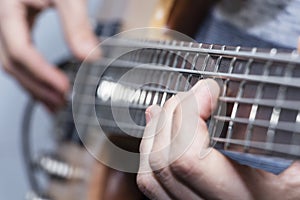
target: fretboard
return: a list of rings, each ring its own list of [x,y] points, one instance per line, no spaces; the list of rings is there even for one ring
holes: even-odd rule
[[[213,78],[218,82],[222,90],[219,100],[219,105],[209,121],[208,126],[211,139],[211,145],[221,148],[246,152],[297,158],[300,158],[300,58],[297,52],[280,52],[276,49],[264,50],[254,48],[250,49],[173,41],[152,42],[154,41],[111,40],[103,43],[104,57],[96,63],[83,65],[76,81],[74,104],[78,108],[76,112],[80,116],[78,122],[82,123],[82,127],[93,126],[99,122],[104,131],[109,135],[127,135],[138,138],[142,137],[145,122],[144,111],[149,105],[156,104],[161,106],[171,97],[180,91],[187,91],[198,81],[205,78]],[[91,119],[88,108],[95,104],[98,121]]]

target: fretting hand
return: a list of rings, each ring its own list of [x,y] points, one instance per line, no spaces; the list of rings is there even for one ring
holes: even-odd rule
[[[207,79],[199,82],[188,92],[179,94],[167,101],[163,108],[156,106],[149,107],[146,111],[147,124],[141,144],[140,149],[141,156],[139,173],[137,179],[138,187],[151,199],[263,199],[299,199],[300,193],[300,178],[299,174],[300,170],[300,163],[295,163],[288,169],[278,176],[263,171],[240,165],[232,161],[214,149],[208,147],[209,136],[205,120],[208,119],[216,106],[220,89],[215,81]]]
[[[63,105],[65,101],[65,96],[69,88],[68,78],[59,70],[46,61],[41,54],[37,51],[32,43],[30,31],[34,22],[34,20],[38,13],[51,6],[55,7],[58,11],[63,27],[65,33],[65,37],[73,53],[80,59],[84,59],[88,54],[97,44],[97,39],[93,34],[91,26],[88,19],[87,10],[87,4],[86,0],[0,0],[0,57],[4,70],[16,78],[24,88],[30,92],[33,97],[43,102],[49,110],[54,111]]]

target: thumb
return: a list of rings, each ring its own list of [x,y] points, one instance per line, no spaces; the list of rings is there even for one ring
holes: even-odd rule
[[[62,23],[66,39],[70,47],[72,52],[74,53],[76,57],[82,60],[86,58],[97,45],[98,41],[95,35],[94,35],[91,23],[89,21],[87,10],[87,0],[54,0],[54,3],[59,13]],[[97,48],[90,57],[91,58],[96,59],[100,56],[100,52]]]

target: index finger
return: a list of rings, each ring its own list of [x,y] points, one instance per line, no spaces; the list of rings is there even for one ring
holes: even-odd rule
[[[98,44],[98,40],[94,34],[93,29],[88,17],[87,8],[87,0],[53,0],[61,18],[66,40],[70,46],[71,49],[75,55],[80,59],[84,60],[87,56],[92,59],[97,59],[100,55],[100,50],[96,48]]]

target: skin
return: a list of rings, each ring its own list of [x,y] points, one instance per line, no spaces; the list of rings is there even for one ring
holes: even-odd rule
[[[263,171],[240,165],[230,160],[214,149],[208,148],[208,131],[205,121],[210,115],[216,106],[220,90],[218,84],[210,79],[200,81],[188,92],[180,94],[172,98],[161,108],[157,106],[151,106],[146,111],[147,124],[140,147],[141,156],[139,172],[137,178],[137,182],[141,191],[151,199],[299,199],[300,195],[300,166],[299,162],[295,162],[291,167],[279,175],[275,175]]]
[[[0,2],[0,60],[5,71],[11,75],[35,98],[40,101],[51,111],[55,111],[59,108],[64,105],[66,96],[70,86],[66,75],[45,60],[43,56],[38,52],[32,42],[31,35],[31,29],[38,14],[49,7],[53,7],[57,9],[63,28],[65,36],[70,48],[76,57],[83,60],[97,44],[97,40],[93,33],[91,25],[89,22],[87,12],[87,0],[2,0]],[[95,57],[101,52],[95,52]]]

